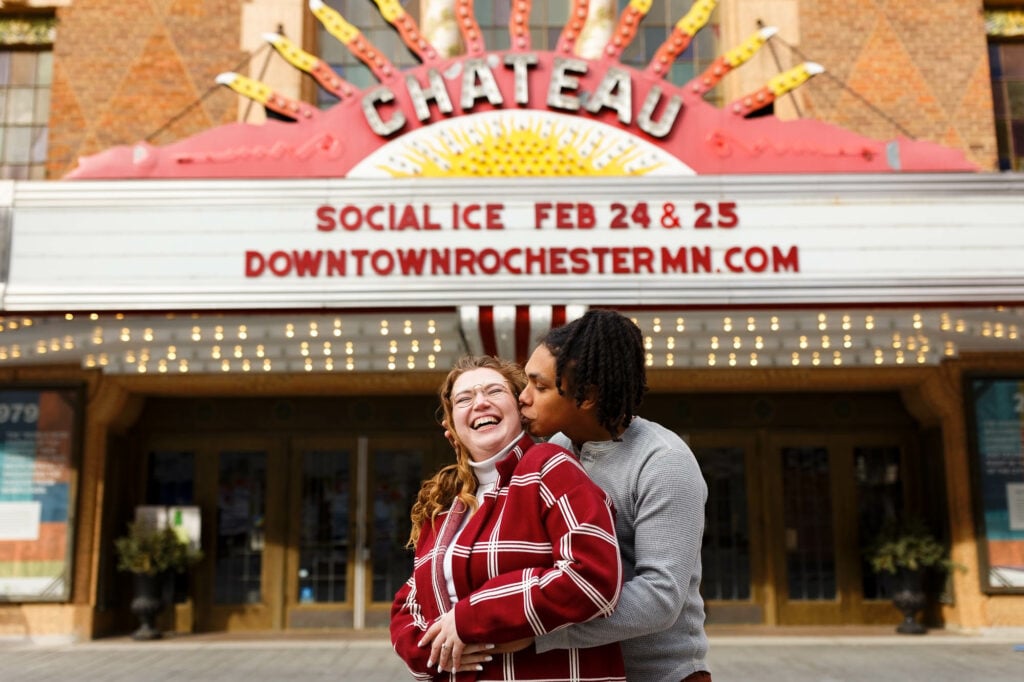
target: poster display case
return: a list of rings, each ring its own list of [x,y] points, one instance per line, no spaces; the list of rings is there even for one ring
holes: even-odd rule
[[[966,377],[968,415],[971,433],[970,443],[974,465],[973,480],[975,494],[981,571],[981,589],[987,593],[1024,593],[1024,376],[976,376]]]
[[[76,387],[0,387],[0,602],[67,601],[70,595],[74,519],[83,399],[81,390]]]

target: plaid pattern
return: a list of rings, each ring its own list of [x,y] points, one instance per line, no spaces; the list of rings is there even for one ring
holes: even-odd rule
[[[397,594],[391,612],[391,642],[417,680],[534,680],[596,682],[625,680],[618,643],[586,649],[562,649],[538,654],[532,646],[512,654],[498,655],[478,673],[443,674],[425,669],[430,650],[416,646],[428,626],[451,607],[441,565],[448,545],[455,539],[452,563],[454,581],[459,600],[455,607],[456,626],[463,641],[499,643],[543,634],[566,625],[610,614],[617,601],[623,576],[615,535],[612,503],[588,477],[572,454],[555,445],[535,443],[525,435],[498,466],[499,480],[495,490],[487,494],[461,533],[454,537],[467,510],[459,500],[432,525],[423,526],[417,548],[413,575]]]

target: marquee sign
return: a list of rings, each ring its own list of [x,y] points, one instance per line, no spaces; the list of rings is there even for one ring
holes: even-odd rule
[[[218,80],[291,122],[269,120],[263,125],[229,124],[159,148],[142,142],[83,158],[68,178],[342,178],[623,176],[764,173],[975,171],[960,152],[931,143],[901,139],[877,141],[816,120],[783,121],[772,115],[748,117],[823,70],[820,65],[807,62],[774,77],[764,87],[720,109],[702,97],[771,38],[773,29],[762,29],[717,59],[704,73],[685,84],[668,82],[671,66],[709,19],[716,0],[696,0],[643,70],[618,62],[651,6],[650,0],[632,0],[622,13],[608,43],[597,57],[581,57],[577,46],[588,11],[588,0],[572,0],[568,20],[553,51],[532,50],[529,31],[530,1],[510,1],[510,49],[488,52],[470,0],[455,1],[457,22],[466,49],[463,55],[445,58],[423,36],[397,0],[376,0],[382,14],[422,63],[404,72],[396,68],[358,29],[320,0],[310,0],[310,9],[326,29],[369,67],[379,82],[361,91],[339,77],[327,64],[276,34],[267,37],[285,59],[314,77],[321,86],[341,99],[326,112],[288,98],[240,74],[223,74]]]
[[[616,179],[478,180],[418,180],[165,181],[105,183],[101,193],[93,183],[17,183],[14,189],[10,274],[2,297],[5,311],[316,308],[530,304],[759,306],[1014,302],[1024,300],[1024,240],[1020,229],[1024,192],[1015,176],[946,175],[947,183],[921,183],[921,175],[852,179],[848,176],[815,176],[813,184],[795,186],[791,178],[637,178],[626,188]]]

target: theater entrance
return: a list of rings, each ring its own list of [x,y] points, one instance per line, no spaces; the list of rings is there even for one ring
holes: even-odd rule
[[[703,585],[710,622],[797,625],[889,622],[895,614],[890,601],[863,559],[863,549],[888,515],[902,510],[909,492],[905,471],[914,459],[912,443],[886,433],[830,434],[795,433],[793,434],[701,434],[692,441],[710,490],[703,550]]]
[[[938,530],[946,513],[943,468],[928,465],[928,460],[941,461],[930,434],[920,431],[895,394],[807,395],[795,396],[703,396],[699,398],[651,396],[650,413],[684,437],[695,452],[709,490],[702,553],[702,588],[709,624],[820,625],[891,623],[899,621],[887,584],[870,570],[863,552],[888,517],[910,514],[932,521]]]
[[[435,397],[414,395],[366,398],[222,399],[151,399],[112,466],[108,534],[112,538],[137,504],[196,505],[201,511],[204,560],[175,586],[175,626],[178,630],[231,632],[386,627],[393,595],[411,572],[411,554],[404,546],[409,530],[408,512],[423,479],[451,460],[451,450],[435,420]],[[651,394],[643,413],[681,434],[695,451],[709,489],[702,559],[704,595],[710,624],[805,625],[891,623],[897,616],[884,587],[866,567],[862,550],[887,515],[911,509],[939,521],[946,515],[942,468],[927,463],[941,460],[939,440],[919,427],[902,406],[898,394],[715,395]],[[124,584],[108,565],[108,586]],[[127,612],[127,601],[107,600]]]
[[[432,421],[431,400],[396,399],[395,410],[427,428],[382,429],[377,408],[364,402],[353,418],[364,421],[363,429],[347,423],[345,404],[335,404],[335,410],[305,401],[226,401],[205,406],[222,413],[233,403],[236,414],[253,427],[247,431],[187,432],[151,428],[165,417],[148,414],[138,439],[144,493],[134,504],[198,506],[201,515],[203,560],[175,587],[177,619],[194,631],[247,631],[315,628],[386,627],[393,595],[413,570],[411,554],[404,546],[409,534],[409,510],[422,481],[450,457],[450,450]],[[290,412],[298,407],[307,410],[299,429],[273,430],[274,410]],[[310,410],[322,412],[319,428],[311,428]],[[196,410],[195,402],[175,405],[175,409]]]

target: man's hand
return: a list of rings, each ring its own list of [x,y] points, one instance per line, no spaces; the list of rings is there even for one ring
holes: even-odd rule
[[[532,645],[535,638],[531,637],[521,639],[503,643],[496,646],[490,651],[493,653],[513,653],[524,649]]]
[[[494,644],[477,644],[466,644],[462,652],[456,671],[459,672],[473,672],[482,670],[482,664],[494,660],[491,654],[495,651]]]

